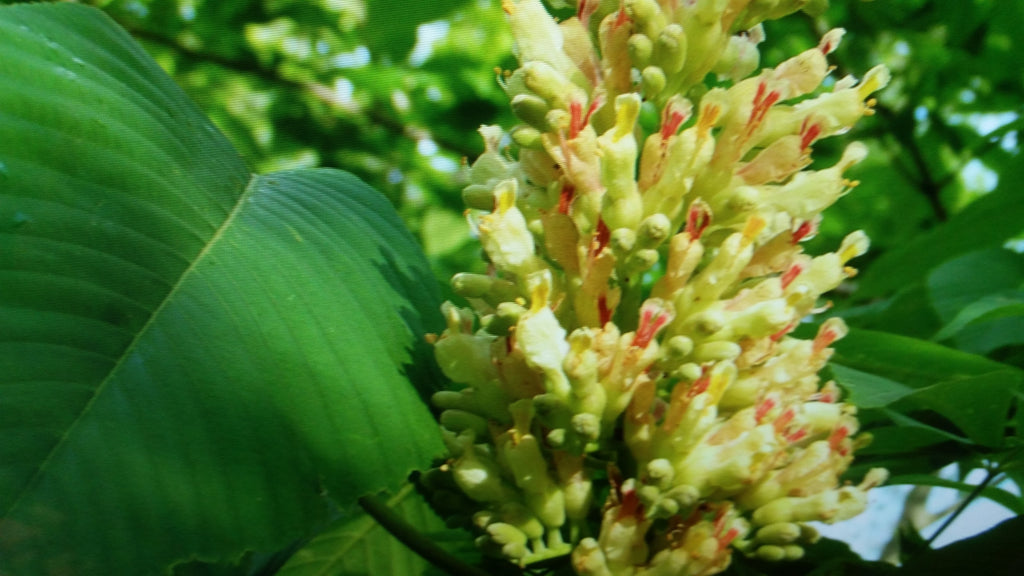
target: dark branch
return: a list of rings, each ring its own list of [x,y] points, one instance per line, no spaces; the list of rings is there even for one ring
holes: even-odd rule
[[[276,70],[265,67],[255,58],[229,58],[218,54],[196,50],[185,45],[162,34],[143,29],[129,27],[123,22],[118,23],[124,27],[136,38],[168,48],[192,60],[210,63],[237,73],[256,77],[268,83],[284,87],[288,89],[311,94],[335,109],[341,107],[331,96],[332,91],[327,87],[314,82],[304,82],[284,77]],[[409,128],[398,119],[384,113],[377,107],[370,107],[366,112],[366,117],[371,123],[381,126],[398,137],[416,139],[409,132]],[[465,157],[474,157],[479,151],[461,142],[454,142],[438,136],[423,128],[416,128],[421,133],[429,133],[431,138],[441,147],[454,154]]]

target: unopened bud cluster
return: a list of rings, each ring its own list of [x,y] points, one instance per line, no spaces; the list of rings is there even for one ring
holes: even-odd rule
[[[733,550],[768,560],[796,559],[817,536],[807,521],[841,521],[864,510],[867,489],[884,480],[884,470],[873,470],[859,486],[839,484],[861,438],[853,406],[840,401],[838,387],[817,377],[846,328],[838,318],[825,321],[811,341],[794,338],[789,333],[821,304],[820,297],[856,272],[846,264],[867,249],[867,237],[855,231],[832,254],[804,255],[800,242],[815,233],[822,211],[855,186],[843,173],[866,156],[865,145],[850,143],[834,166],[810,170],[814,142],[845,131],[871,110],[870,95],[889,80],[884,68],[873,69],[860,81],[844,77],[823,88],[842,30],[827,32],[820,44],[772,68],[757,71],[763,22],[821,2],[802,0],[576,0],[576,16],[557,23],[537,0],[504,0],[521,66],[500,78],[521,123],[507,133],[497,127],[482,127],[487,150],[473,164],[464,197],[493,273],[456,275],[452,286],[472,307],[444,306],[447,328],[435,343],[436,356],[447,377],[465,388],[435,395],[450,458],[427,475],[437,506],[476,524],[481,547],[522,565],[568,553],[578,575],[710,575],[726,569]]]

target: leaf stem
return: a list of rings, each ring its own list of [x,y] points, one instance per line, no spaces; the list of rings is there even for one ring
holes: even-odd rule
[[[358,502],[365,512],[375,520],[386,530],[403,544],[434,566],[453,576],[490,576],[485,572],[461,560],[447,552],[432,540],[419,531],[398,514],[384,501],[378,495],[369,495],[359,498]]]
[[[986,468],[986,476],[964,499],[956,509],[952,512],[938,529],[926,542],[929,547],[964,511],[981,493],[992,481],[999,473],[992,468]]]

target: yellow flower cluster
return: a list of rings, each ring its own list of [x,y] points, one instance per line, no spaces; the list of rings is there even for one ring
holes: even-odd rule
[[[820,44],[772,68],[757,72],[763,21],[806,8],[808,0],[576,0],[576,16],[557,23],[538,0],[504,0],[521,67],[501,79],[520,124],[507,133],[497,127],[481,128],[487,149],[472,166],[464,196],[493,273],[456,275],[453,288],[471,303],[470,309],[445,304],[447,328],[435,344],[436,356],[447,377],[466,388],[435,395],[451,457],[438,471],[472,504],[481,547],[521,564],[568,554],[578,575],[711,575],[727,568],[733,550],[770,560],[797,559],[817,534],[804,522],[844,520],[864,510],[867,489],[884,480],[884,470],[872,471],[860,486],[840,486],[838,478],[851,463],[858,423],[833,382],[821,383],[818,374],[846,327],[837,318],[824,322],[814,340],[795,339],[789,333],[820,305],[819,298],[856,272],[846,264],[868,248],[863,232],[850,233],[836,252],[814,257],[804,254],[799,243],[815,232],[823,210],[856,185],[843,172],[866,156],[866,147],[853,142],[831,168],[808,170],[815,141],[846,131],[871,109],[870,95],[889,80],[884,68],[873,69],[860,81],[844,77],[821,89],[830,71],[826,56],[839,44],[843,30],[827,32]]]

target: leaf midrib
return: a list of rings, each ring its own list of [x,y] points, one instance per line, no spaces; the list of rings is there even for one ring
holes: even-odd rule
[[[9,518],[38,483],[45,473],[51,461],[72,435],[74,430],[88,413],[114,377],[120,370],[126,359],[130,357],[140,341],[148,332],[150,328],[161,315],[165,307],[171,302],[181,286],[231,226],[247,200],[256,192],[258,175],[250,174],[249,181],[220,225],[214,232],[201,250],[183,271],[145,323],[131,340],[110,370],[105,379],[97,385],[95,390],[80,412],[41,462],[32,477],[25,483],[24,487],[0,517],[0,521]]]

